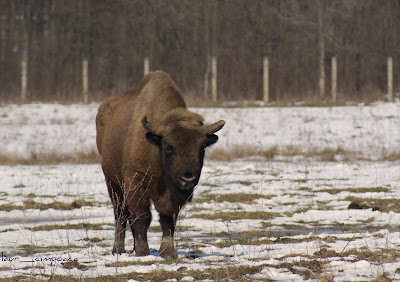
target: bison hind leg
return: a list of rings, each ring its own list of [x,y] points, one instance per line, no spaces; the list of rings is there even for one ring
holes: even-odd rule
[[[129,217],[129,212],[126,206],[124,198],[122,191],[121,186],[116,183],[112,181],[106,176],[106,182],[110,198],[113,205],[115,221],[115,232],[114,245],[112,251],[113,254],[118,254],[125,253],[125,237],[127,221]]]
[[[134,239],[135,237],[135,232],[132,219],[129,219],[128,221],[130,226],[133,238]],[[133,250],[135,251],[136,250],[135,241],[135,240],[133,240],[134,242]]]
[[[120,224],[117,222],[116,221],[115,232],[115,236],[114,243],[112,251],[113,254],[119,254],[124,253],[126,252],[125,247],[125,239],[126,221],[125,224]]]

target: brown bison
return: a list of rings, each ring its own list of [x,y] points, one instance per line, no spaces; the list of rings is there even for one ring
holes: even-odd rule
[[[147,240],[147,230],[152,219],[150,210],[151,200],[160,216],[160,223],[162,230],[162,238],[159,254],[163,257],[176,257],[177,253],[174,248],[173,239],[176,221],[180,210],[187,201],[191,201],[194,187],[198,184],[203,164],[205,148],[217,142],[218,138],[214,133],[221,129],[224,125],[225,121],[219,121],[213,124],[204,124],[201,116],[186,109],[185,103],[176,85],[169,75],[162,71],[158,71],[147,74],[142,80],[138,88],[124,93],[119,96],[109,98],[100,105],[96,119],[97,137],[97,146],[102,158],[102,168],[104,173],[109,195],[114,208],[115,220],[115,237],[113,249],[113,253],[125,253],[125,234],[127,220],[131,228],[134,239],[134,248],[137,256],[149,255],[149,248]]]

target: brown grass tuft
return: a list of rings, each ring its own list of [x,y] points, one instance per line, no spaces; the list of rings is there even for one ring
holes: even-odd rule
[[[356,256],[356,260],[366,260],[368,261],[382,264],[383,263],[389,263],[397,261],[397,260],[400,256],[400,251],[395,249],[388,249],[382,248],[384,249],[372,250],[374,251],[367,249],[352,249],[345,251],[340,254],[341,257],[354,256]]]
[[[400,150],[398,151],[397,151],[386,154],[385,159],[385,160],[390,161],[396,161],[400,160]]]
[[[87,152],[78,152],[71,158],[70,162],[78,164],[93,164],[100,163],[101,161],[101,157],[99,153],[98,153],[96,149],[92,149],[91,151]]]

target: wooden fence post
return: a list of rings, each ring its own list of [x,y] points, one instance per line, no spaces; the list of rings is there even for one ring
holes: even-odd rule
[[[388,100],[389,102],[393,102],[393,61],[392,57],[388,57],[387,60],[387,75],[388,93]]]
[[[217,57],[215,56],[212,57],[211,69],[212,75],[211,73],[212,79],[211,83],[212,91],[212,101],[215,102],[217,101]]]
[[[268,57],[264,57],[263,62],[263,100],[265,105],[268,104],[269,100],[269,59]]]
[[[150,71],[149,59],[150,58],[146,57],[144,59],[144,75],[147,75]]]
[[[22,103],[26,102],[27,86],[27,64],[27,52],[26,50],[22,52],[21,67],[21,79],[20,77],[21,87],[20,91],[21,101]]]
[[[88,103],[88,61],[87,59],[83,59],[82,64],[82,89],[83,103],[86,104]]]
[[[332,102],[335,103],[337,102],[337,62],[336,57],[332,57],[331,62],[331,88]]]

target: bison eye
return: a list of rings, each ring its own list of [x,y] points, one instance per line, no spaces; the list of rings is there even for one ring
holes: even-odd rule
[[[174,149],[172,145],[167,145],[164,150],[165,150],[165,153],[169,155],[173,153]]]

